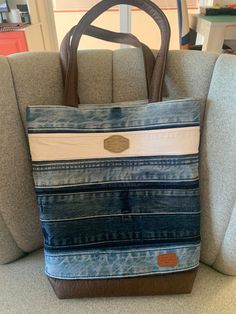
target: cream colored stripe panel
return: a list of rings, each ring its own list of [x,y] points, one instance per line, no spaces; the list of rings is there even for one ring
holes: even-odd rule
[[[105,133],[66,133],[34,134],[29,134],[29,140],[32,158],[33,161],[42,161],[65,160],[84,159],[126,157],[156,156],[161,155],[179,155],[194,154],[198,153],[199,137],[199,127],[186,127],[188,128],[169,129],[125,132]]]

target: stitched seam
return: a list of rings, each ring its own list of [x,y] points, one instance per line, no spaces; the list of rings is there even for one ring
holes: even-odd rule
[[[148,105],[152,104],[148,102],[148,100],[142,103],[138,103],[141,101],[145,101],[143,100],[132,100],[134,101],[128,100],[129,101],[121,101],[109,103],[105,103],[101,104],[101,106],[96,108],[96,111],[104,110],[105,109],[110,108],[114,105],[118,106],[119,104],[123,105],[126,103],[137,103],[142,109],[142,105]],[[199,100],[201,99],[199,98],[179,98],[181,99],[172,100],[174,99],[162,101],[166,103],[180,103],[178,102],[185,103],[185,104],[190,102],[194,103]],[[64,108],[62,109],[73,110],[77,109],[79,108],[65,106],[61,105],[47,105],[47,108],[60,109]],[[28,105],[29,108],[44,108],[44,105]],[[127,105],[123,107],[127,109],[132,109],[134,110],[138,107],[134,107],[134,105],[130,106]],[[91,108],[89,108],[83,107],[83,111],[91,111]],[[88,106],[95,105],[97,104],[87,104]],[[163,102],[157,102],[156,103],[160,104]],[[80,104],[84,106],[86,105],[84,104]],[[92,107],[93,109],[95,108],[93,107]],[[104,104],[104,108],[103,106]]]
[[[136,252],[134,253],[147,252],[152,252],[167,251],[180,250],[188,248],[193,249],[191,248],[197,249],[200,247],[200,243],[196,243],[198,244],[184,244],[180,246],[176,245],[173,245],[161,247],[156,247],[140,248],[136,251],[129,249],[125,249],[124,251],[115,249],[113,250],[110,249],[105,252],[101,251],[99,251],[99,255],[108,255],[112,253],[114,253],[118,255],[123,252],[126,253],[131,253]],[[67,253],[61,254],[63,253],[57,253],[53,255],[52,255],[45,250],[45,253],[46,257],[50,257],[54,258],[72,256],[77,256],[75,257],[84,256],[90,255],[98,252],[95,248],[89,251],[90,252],[85,252],[79,253],[81,252],[71,253]]]
[[[130,278],[138,276],[140,277],[143,276],[151,275],[175,273],[179,272],[186,271],[197,268],[199,264],[200,263],[195,263],[187,267],[183,267],[173,270],[172,269],[164,271],[158,271],[146,272],[130,274],[111,275],[103,276],[87,276],[69,277],[57,276],[53,275],[46,271],[45,270],[46,275],[53,278],[62,279],[66,280],[66,279],[70,280],[85,279],[100,279],[119,278]]]

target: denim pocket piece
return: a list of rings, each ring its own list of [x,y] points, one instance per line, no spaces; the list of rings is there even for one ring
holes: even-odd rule
[[[27,111],[28,133],[38,205],[44,238],[45,258],[45,268],[48,276],[60,279],[102,279],[132,277],[172,273],[194,269],[199,265],[200,245],[200,217],[198,160],[200,131],[200,100],[181,99],[157,103],[141,104],[82,105],[78,108],[62,106],[28,106]]]

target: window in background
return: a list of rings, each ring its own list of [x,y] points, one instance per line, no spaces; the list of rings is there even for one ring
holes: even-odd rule
[[[78,22],[88,9],[100,1],[98,0],[53,0],[53,4],[54,14],[59,44],[65,35],[71,27],[78,23]],[[131,14],[131,31],[142,41],[148,44],[152,48],[158,48],[160,44],[160,36],[156,26],[151,18],[137,8],[132,7],[130,14]],[[170,47],[172,49],[179,49],[179,41],[178,20],[176,0],[153,0],[165,13],[170,23],[172,33]],[[97,19],[94,25],[116,31],[120,31],[120,8],[118,6],[112,8]],[[95,48],[117,49],[118,45],[96,40],[83,35],[80,48],[86,48],[84,49]],[[198,0],[187,0],[189,11],[191,13],[198,13]],[[125,23],[124,18],[122,23]]]
[[[53,3],[54,15],[57,33],[58,41],[60,45],[61,41],[70,28],[77,24],[84,14],[94,5],[100,1],[93,0],[83,0],[79,1],[71,0],[54,0]],[[94,25],[111,30],[119,31],[120,23],[119,6],[114,7],[97,19]],[[119,45],[105,42],[97,39],[93,39],[87,36],[83,36],[80,44],[80,48],[88,49],[93,48],[115,49],[119,48]]]

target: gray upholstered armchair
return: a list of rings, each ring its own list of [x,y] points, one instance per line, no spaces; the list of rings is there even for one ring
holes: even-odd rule
[[[191,295],[144,297],[139,298],[95,299],[58,301],[43,273],[42,237],[40,229],[38,211],[36,205],[28,146],[25,131],[25,110],[27,105],[62,104],[63,95],[62,78],[58,53],[27,53],[0,58],[0,127],[1,145],[0,158],[0,264],[0,308],[0,313],[106,313],[236,313],[236,262],[236,56],[218,55],[192,51],[183,52],[171,51],[169,55],[165,89],[166,98],[193,97],[202,98],[202,127],[200,173],[201,173],[202,239],[201,266]],[[136,49],[126,49],[113,52],[108,50],[82,51],[78,55],[80,99],[82,103],[105,103],[144,99],[146,95],[146,85],[141,52]]]

